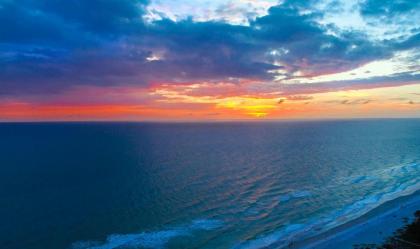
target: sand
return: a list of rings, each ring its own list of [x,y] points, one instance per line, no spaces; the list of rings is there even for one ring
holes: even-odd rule
[[[404,226],[407,222],[411,222],[414,218],[414,213],[416,210],[420,210],[420,190],[408,196],[403,196],[385,203],[352,221],[337,227],[317,236],[289,246],[289,248],[322,249],[352,249],[354,244],[381,244],[387,238],[392,235],[394,231]]]

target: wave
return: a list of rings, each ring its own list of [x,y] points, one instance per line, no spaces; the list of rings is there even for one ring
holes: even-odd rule
[[[106,241],[102,242],[96,241],[81,241],[73,243],[71,247],[73,249],[108,249],[125,248],[129,249],[142,248],[164,248],[170,240],[179,237],[192,236],[195,231],[208,231],[223,227],[223,221],[212,219],[198,219],[193,221],[189,224],[184,226],[179,226],[160,231],[135,233],[131,234],[113,234],[107,237]]]
[[[319,217],[313,218],[302,224],[290,224],[283,227],[270,233],[251,240],[243,241],[232,248],[235,249],[255,249],[264,248],[275,245],[278,248],[283,248],[298,240],[300,241],[318,235],[331,229],[356,219],[384,203],[402,196],[410,195],[420,189],[420,176],[409,179],[405,179],[408,174],[419,171],[419,164],[413,163],[411,164],[401,165],[383,170],[380,172],[374,172],[373,176],[366,175],[348,178],[352,184],[359,183],[370,180],[374,181],[386,178],[400,178],[400,182],[393,182],[379,192],[368,195],[348,206]],[[288,201],[293,198],[298,198],[310,196],[312,192],[306,191],[297,191],[280,197],[280,201]]]
[[[416,163],[411,163],[374,171],[366,175],[355,175],[345,178],[341,178],[339,184],[343,186],[350,186],[347,184],[361,184],[376,185],[376,183],[382,183],[380,188],[375,187],[376,191],[368,194],[355,202],[340,209],[309,219],[305,221],[287,224],[279,229],[273,231],[250,240],[240,241],[231,248],[236,249],[253,249],[266,248],[272,246],[279,248],[286,247],[292,243],[310,238],[316,236],[336,227],[356,219],[386,202],[397,198],[403,196],[411,194],[420,189],[420,176],[418,172],[420,169],[420,165]],[[108,249],[125,248],[129,249],[140,248],[165,248],[172,239],[183,237],[193,236],[195,232],[216,230],[224,225],[225,221],[213,219],[196,219],[185,225],[172,227],[158,231],[145,232],[129,234],[117,234],[109,235],[105,241],[85,241],[77,242],[72,245],[72,249]],[[290,192],[276,197],[270,201],[293,204],[292,201],[313,196],[316,190],[312,191],[302,189]],[[247,214],[257,215],[262,207],[257,205],[247,210]],[[329,188],[333,189],[338,186],[333,184]]]
[[[299,231],[303,231],[303,230],[305,226],[304,224],[291,224],[282,229],[269,234],[265,236],[260,237],[256,239],[247,241],[239,244],[233,247],[233,249],[255,249],[264,248],[271,245],[276,243],[276,244],[283,241],[286,242],[292,238],[290,237],[296,236]]]
[[[347,183],[356,184],[364,182],[375,179],[375,177],[371,176],[361,175],[363,176],[358,176],[350,178]]]
[[[283,195],[280,196],[279,199],[282,202],[286,202],[293,199],[308,197],[312,195],[311,191],[303,190],[301,191],[296,191]]]
[[[365,183],[371,181],[377,181],[387,179],[397,179],[401,177],[412,176],[411,174],[420,170],[420,164],[416,163],[409,163],[407,164],[403,164],[383,169],[381,169],[373,171],[371,175],[359,175],[348,177],[340,180],[344,181],[347,184],[354,184]]]

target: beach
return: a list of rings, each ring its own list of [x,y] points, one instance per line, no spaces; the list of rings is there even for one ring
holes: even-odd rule
[[[389,201],[370,211],[358,218],[354,220],[330,230],[320,235],[298,243],[293,244],[288,248],[321,249],[331,249],[338,248],[343,249],[352,248],[356,245],[369,244],[373,244],[380,245],[388,238],[393,235],[396,230],[413,221],[414,213],[420,209],[420,189],[414,193],[406,196],[402,196]]]

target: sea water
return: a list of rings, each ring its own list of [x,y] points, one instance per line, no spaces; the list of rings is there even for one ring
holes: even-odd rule
[[[0,249],[58,249],[205,248],[280,248],[296,241],[316,235],[352,220],[387,201],[420,190],[420,119],[380,119],[373,120],[195,123],[0,123]]]

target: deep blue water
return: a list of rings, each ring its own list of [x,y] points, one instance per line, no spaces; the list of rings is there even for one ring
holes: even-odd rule
[[[293,240],[300,239],[316,234],[355,218],[383,202],[420,189],[420,120],[412,119],[390,120],[317,121],[309,122],[164,124],[154,123],[50,123],[0,124],[0,249],[49,249],[72,248],[76,249],[135,248],[260,248],[264,246],[283,246]]]

